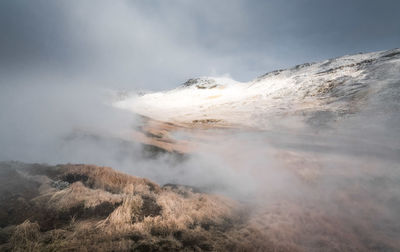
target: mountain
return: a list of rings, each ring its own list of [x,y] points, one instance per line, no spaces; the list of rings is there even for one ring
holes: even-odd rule
[[[273,132],[277,135],[308,135],[315,136],[315,132],[323,131],[325,135],[332,134],[348,142],[349,136],[361,140],[365,135],[385,137],[376,143],[387,141],[399,148],[400,144],[393,141],[393,135],[400,130],[400,104],[398,100],[400,96],[400,49],[347,56],[332,59],[317,63],[307,63],[285,70],[279,70],[268,73],[248,82],[238,82],[225,77],[217,78],[208,77],[191,79],[175,89],[167,91],[150,93],[138,96],[129,96],[117,101],[112,105],[119,108],[128,110],[143,117],[143,124],[134,134],[136,140],[172,151],[185,152],[191,151],[196,143],[216,132],[204,131],[211,129],[236,129],[253,132],[259,131]],[[174,131],[191,132],[182,137],[173,136]],[[389,149],[386,153],[399,154]]]
[[[376,109],[380,102],[386,102],[398,97],[399,91],[400,48],[394,50],[347,56],[332,59],[317,63],[308,63],[296,66],[290,69],[274,71],[261,76],[249,82],[242,83],[234,81],[228,78],[200,78],[190,79],[178,88],[168,91],[151,93],[118,101],[114,105],[119,108],[128,109],[136,113],[156,120],[169,122],[186,126],[192,126],[198,124],[212,124],[216,126],[243,127],[248,127],[260,129],[268,129],[272,127],[271,121],[289,115],[296,116],[301,115],[305,122],[314,123],[314,117],[323,117],[323,121],[327,123],[338,120],[346,116],[367,108]]]
[[[302,64],[286,70],[273,71],[248,82],[238,82],[226,77],[192,78],[171,91],[135,94],[127,92],[117,93],[113,107],[130,111],[140,119],[132,126],[113,128],[113,132],[76,129],[61,139],[60,145],[67,152],[82,154],[81,159],[112,163],[114,168],[85,164],[50,165],[15,162],[0,162],[0,251],[130,251],[396,251],[400,251],[400,133],[400,49],[346,56],[315,63]]]

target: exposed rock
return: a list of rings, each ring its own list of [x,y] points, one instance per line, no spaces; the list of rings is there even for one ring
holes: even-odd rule
[[[59,190],[62,190],[69,187],[70,183],[66,181],[58,180],[57,181],[53,181],[51,182],[51,186]]]

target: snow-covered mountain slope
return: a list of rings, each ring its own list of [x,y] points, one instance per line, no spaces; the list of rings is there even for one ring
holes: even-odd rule
[[[242,83],[226,78],[203,78],[191,79],[178,88],[169,91],[150,93],[140,96],[129,97],[113,104],[117,107],[130,110],[136,113],[156,120],[170,122],[180,125],[192,125],[235,126],[248,127],[260,129],[268,129],[279,119],[288,115],[301,116],[305,123],[318,124],[332,122],[351,114],[375,105],[379,103],[378,99],[386,99],[388,95],[399,98],[400,72],[400,48],[394,50],[347,56],[328,60],[318,63],[309,63],[296,66],[290,69],[273,71],[257,78],[253,81]],[[313,120],[318,117],[317,121]]]

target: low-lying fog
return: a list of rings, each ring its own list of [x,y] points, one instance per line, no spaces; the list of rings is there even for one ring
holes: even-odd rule
[[[198,144],[195,153],[185,154],[184,158],[169,154],[149,156],[145,154],[142,145],[133,141],[130,133],[142,123],[134,114],[111,107],[114,92],[106,89],[98,89],[82,84],[79,88],[75,85],[54,85],[36,83],[32,85],[11,85],[3,87],[0,96],[0,136],[1,142],[0,161],[12,160],[53,164],[64,163],[83,163],[110,166],[120,171],[133,175],[148,178],[160,184],[175,183],[197,187],[207,192],[224,194],[247,204],[255,205],[255,219],[261,224],[277,222],[276,228],[265,232],[272,236],[281,230],[292,229],[296,230],[328,228],[324,225],[338,225],[330,228],[346,234],[361,233],[363,237],[395,246],[400,228],[400,169],[399,134],[398,127],[399,117],[395,110],[388,110],[387,114],[376,111],[377,107],[365,108],[357,114],[348,116],[339,123],[316,124],[297,130],[287,130],[283,127],[267,131],[225,130]],[[397,100],[385,102],[397,106]],[[50,81],[63,81],[55,79]]]
[[[0,44],[2,55],[0,62],[0,161],[15,161],[52,164],[79,163],[109,166],[119,171],[152,180],[160,185],[171,183],[193,186],[205,192],[223,194],[240,202],[251,209],[249,220],[271,239],[290,241],[308,248],[328,247],[339,250],[339,244],[346,242],[375,250],[392,251],[400,249],[400,87],[398,75],[398,55],[391,58],[395,64],[376,74],[373,66],[369,69],[372,77],[386,82],[382,92],[375,96],[357,110],[347,111],[337,121],[322,110],[310,117],[301,114],[273,119],[260,114],[259,121],[275,120],[270,130],[211,130],[204,132],[208,137],[196,143],[195,151],[182,155],[163,153],[154,155],[133,139],[132,132],[142,125],[142,119],[133,113],[111,106],[118,88],[169,87],[178,80],[208,74],[222,75],[227,72],[235,73],[241,82],[266,70],[331,57],[361,50],[375,50],[393,47],[398,44],[396,20],[398,8],[391,8],[381,2],[340,4],[328,9],[323,4],[316,9],[307,4],[281,5],[281,1],[274,2],[278,9],[244,1],[185,2],[179,1],[173,4],[160,1],[155,8],[146,1],[97,2],[59,3],[44,1],[23,4],[14,1],[4,2],[2,21],[4,35]],[[326,238],[323,234],[333,238],[325,241],[325,247],[314,244]],[[289,19],[280,12],[287,12],[296,18]],[[174,132],[175,136],[189,134],[185,132]],[[330,25],[333,19],[343,25]],[[315,19],[308,19],[310,9]],[[350,8],[343,13],[343,4]],[[358,14],[363,17],[353,23]],[[337,15],[345,16],[337,21]]]

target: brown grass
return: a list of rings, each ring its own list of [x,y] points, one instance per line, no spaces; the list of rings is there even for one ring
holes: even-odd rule
[[[31,223],[28,219],[21,224],[16,227],[11,237],[10,242],[13,251],[35,251],[39,250],[40,247],[39,240],[40,235],[39,226],[37,223]]]
[[[100,167],[92,165],[60,165],[56,167],[60,170],[60,175],[57,177],[72,183],[77,181],[81,181],[87,186],[91,188],[100,189],[114,193],[131,193],[138,190],[145,191],[153,191],[157,192],[160,191],[160,187],[156,184],[147,179],[127,175],[116,171],[109,167]]]
[[[37,165],[25,166],[16,173],[20,183],[36,181],[30,185],[35,194],[26,199],[27,207],[16,212],[29,212],[25,221],[16,220],[12,223],[3,223],[7,226],[2,231],[5,237],[0,245],[0,250],[9,251],[125,251],[129,250],[142,251],[258,251],[266,251],[270,245],[258,230],[242,229],[245,219],[238,203],[221,196],[193,192],[190,188],[182,186],[167,186],[163,188],[148,180],[122,174],[109,168],[83,165],[61,165],[54,167]],[[68,182],[66,187],[57,188],[55,181]]]
[[[331,199],[336,202],[325,202],[323,206],[315,205],[315,201],[289,200],[269,201],[256,206],[246,206],[222,196],[196,192],[188,186],[170,185],[161,187],[148,180],[122,174],[109,168],[83,165],[67,165],[53,166],[0,163],[0,215],[4,215],[0,223],[0,251],[377,251],[395,251],[400,245],[397,240],[374,229],[372,219],[382,215],[382,208],[370,202],[370,196],[366,197],[362,189],[356,185],[350,185]],[[362,209],[353,215],[343,216],[344,210],[328,211],[329,206]],[[69,181],[66,187],[57,187],[56,181]],[[294,162],[302,162],[297,159],[293,158]]]

